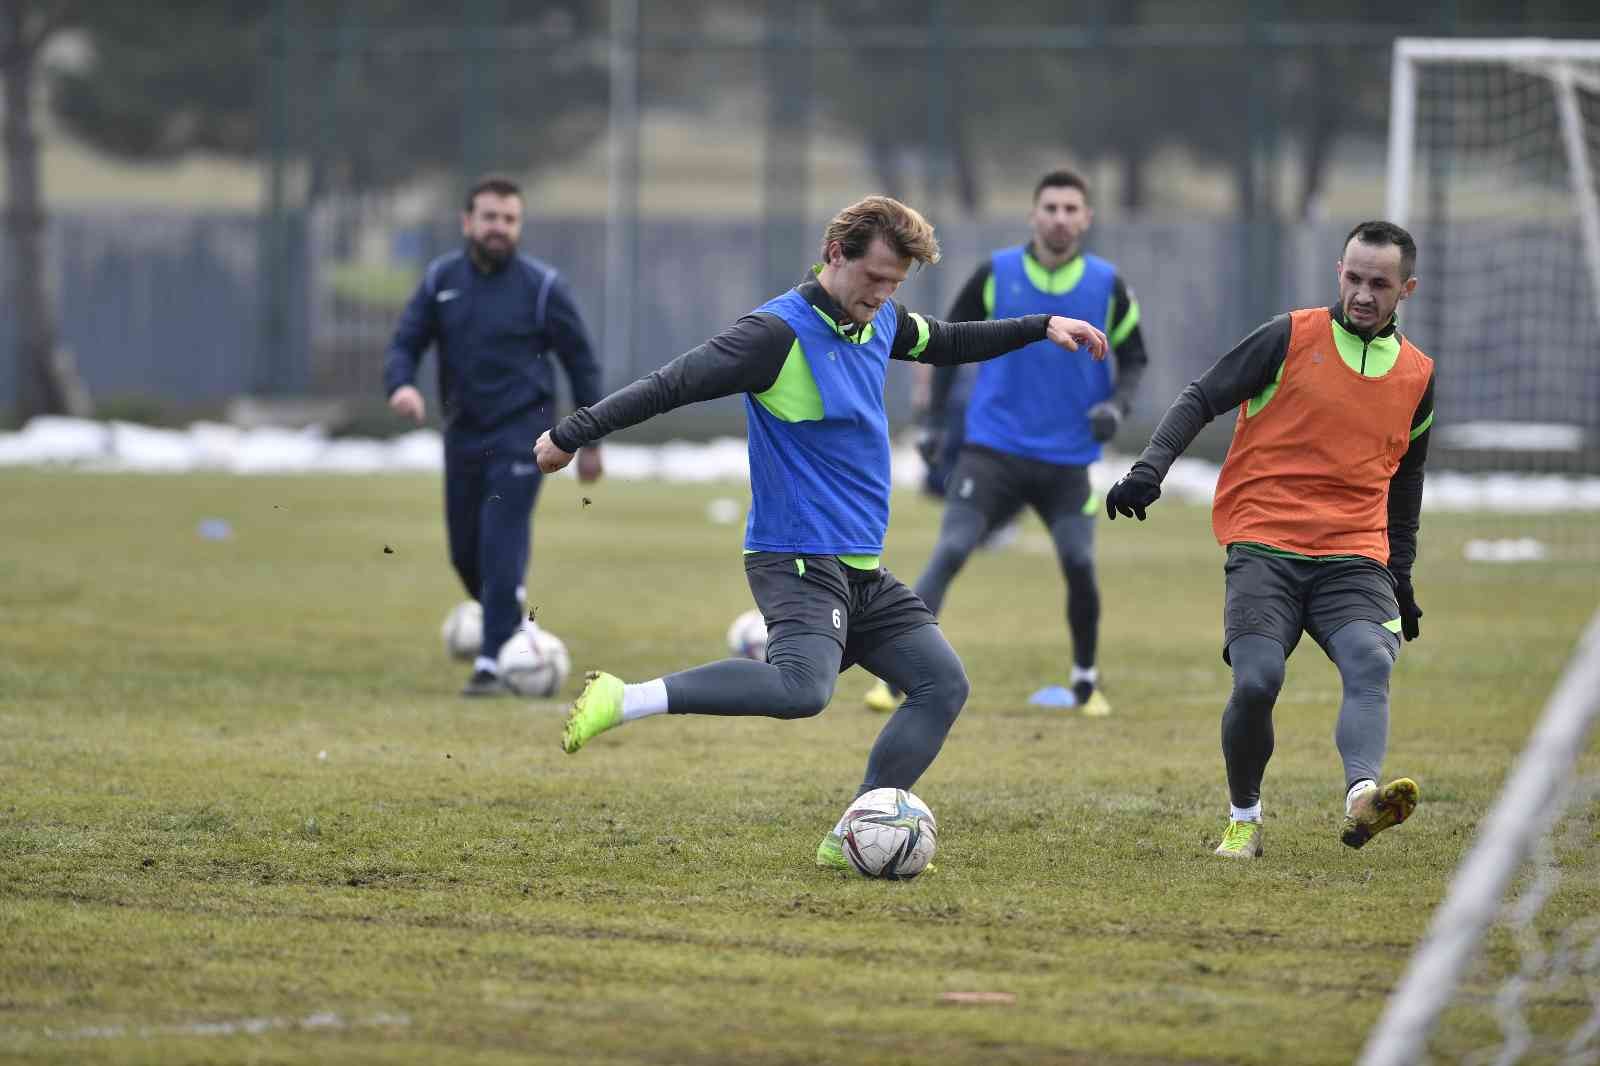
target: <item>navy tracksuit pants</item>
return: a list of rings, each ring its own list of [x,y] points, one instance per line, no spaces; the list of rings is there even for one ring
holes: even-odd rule
[[[524,610],[523,585],[530,557],[532,511],[543,479],[531,452],[537,431],[530,435],[522,426],[488,437],[446,438],[444,487],[450,559],[466,591],[483,607],[483,641],[479,655],[493,658],[519,627]]]

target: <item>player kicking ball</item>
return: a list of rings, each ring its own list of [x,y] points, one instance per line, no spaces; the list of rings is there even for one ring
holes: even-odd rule
[[[1272,715],[1290,655],[1305,631],[1338,667],[1343,687],[1334,737],[1344,768],[1345,802],[1341,841],[1354,849],[1412,815],[1419,789],[1409,777],[1378,785],[1388,737],[1390,676],[1402,642],[1419,638],[1421,613],[1412,586],[1426,454],[1433,416],[1434,366],[1397,328],[1396,309],[1415,289],[1416,244],[1406,230],[1387,222],[1370,220],[1351,230],[1337,265],[1339,302],[1333,307],[1291,311],[1261,326],[1182,392],[1160,422],[1139,460],[1106,496],[1107,515],[1145,518],[1168,470],[1206,424],[1223,412],[1239,408],[1233,440],[1218,479],[1213,506],[1213,532],[1226,550],[1223,659],[1233,667],[1233,686],[1220,729],[1230,797],[1230,820],[1216,855],[1250,860],[1263,854],[1261,783],[1274,746]]]
[[[612,432],[689,403],[744,393],[747,416],[752,502],[745,540],[744,572],[768,628],[767,662],[730,658],[632,685],[606,672],[593,672],[565,720],[561,747],[570,754],[625,722],[665,713],[798,719],[818,714],[830,701],[839,673],[857,663],[906,692],[906,700],[885,724],[868,757],[865,776],[852,798],[879,787],[910,789],[936,757],[969,692],[964,668],[923,601],[882,566],[880,558],[889,515],[890,449],[883,388],[889,359],[916,360],[936,365],[986,360],[1040,340],[1104,358],[1107,338],[1085,321],[1041,314],[987,322],[945,323],[909,312],[892,297],[915,263],[934,264],[940,256],[931,225],[915,210],[888,197],[867,197],[839,213],[826,227],[821,262],[801,284],[761,306],[709,341],[588,408],[579,409],[537,440],[535,458],[546,473],[561,469],[583,448]],[[817,847],[818,866],[847,869],[837,825]]]

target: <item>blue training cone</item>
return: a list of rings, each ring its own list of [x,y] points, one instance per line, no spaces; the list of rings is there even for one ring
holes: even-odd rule
[[[1072,708],[1077,705],[1071,689],[1058,685],[1043,687],[1028,698],[1029,705],[1053,708]]]

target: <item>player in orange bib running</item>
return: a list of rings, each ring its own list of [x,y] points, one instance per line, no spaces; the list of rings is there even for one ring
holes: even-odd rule
[[[1351,230],[1338,263],[1339,304],[1281,314],[1256,330],[1178,395],[1137,462],[1106,496],[1107,513],[1143,519],[1171,465],[1210,420],[1237,406],[1239,416],[1213,499],[1213,530],[1226,551],[1223,659],[1233,667],[1233,688],[1222,721],[1222,744],[1230,796],[1230,820],[1216,855],[1245,860],[1262,855],[1260,786],[1274,746],[1272,711],[1285,675],[1286,661],[1305,631],[1323,648],[1340,672],[1344,692],[1334,737],[1345,769],[1345,813],[1340,839],[1357,849],[1375,834],[1408,818],[1417,803],[1418,785],[1407,777],[1378,785],[1388,735],[1389,682],[1401,639],[1417,640],[1421,615],[1411,581],[1434,396],[1434,362],[1397,331],[1396,307],[1415,291],[1416,244],[1408,232],[1387,221],[1368,221]]]

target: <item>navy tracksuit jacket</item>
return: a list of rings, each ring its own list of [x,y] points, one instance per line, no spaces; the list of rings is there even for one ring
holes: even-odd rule
[[[385,394],[415,383],[420,361],[430,345],[436,347],[445,441],[445,498],[451,561],[469,595],[484,606],[483,655],[492,658],[517,629],[524,608],[522,584],[529,560],[531,515],[542,478],[532,455],[533,442],[552,425],[555,384],[551,353],[561,362],[577,406],[588,406],[600,400],[600,367],[567,286],[552,267],[528,256],[516,255],[502,269],[480,272],[463,249],[433,260],[405,309],[385,357]]]

